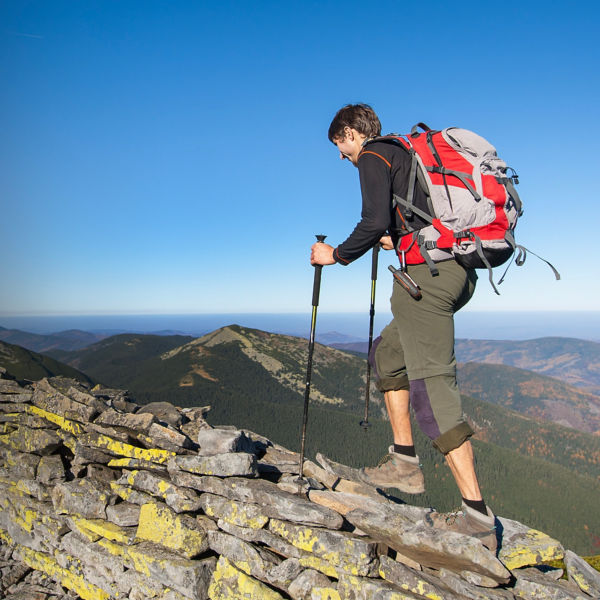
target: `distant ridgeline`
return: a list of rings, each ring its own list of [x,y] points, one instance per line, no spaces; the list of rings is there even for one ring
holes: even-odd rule
[[[207,418],[211,424],[248,428],[296,452],[299,446],[307,352],[307,340],[231,325],[196,339],[190,337],[126,334],[110,337],[75,351],[52,350],[53,367],[43,372],[29,370],[46,357],[21,348],[0,344],[0,363],[20,379],[35,379],[58,374],[104,384],[113,388],[126,388],[138,404],[166,401],[185,409],[211,404]],[[594,423],[591,403],[585,404],[586,392],[565,385],[561,381],[512,367],[472,363],[463,367],[467,376],[465,386],[474,398],[464,397],[464,409],[476,433],[475,440],[478,475],[488,501],[496,513],[524,522],[561,540],[565,546],[584,556],[600,553],[600,436],[551,422],[552,417],[563,421]],[[387,452],[391,434],[380,393],[371,390],[370,428],[365,432],[358,424],[363,417],[366,367],[364,358],[317,344],[313,368],[306,455],[313,459],[319,451],[342,463],[355,467],[374,464]],[[457,505],[457,489],[442,457],[415,427],[416,443],[427,482],[427,493],[415,497],[399,495],[408,502],[450,511]],[[553,356],[572,353],[571,361],[584,375],[585,363],[578,364],[572,339],[562,348],[556,341]],[[585,346],[587,360],[592,361],[594,348]],[[531,346],[513,348],[535,356]],[[557,365],[565,362],[547,355],[546,360]],[[541,369],[543,359],[541,354],[534,357]]]
[[[123,391],[54,376],[29,385],[17,382],[4,371],[0,371],[0,454],[3,460],[0,482],[0,559],[2,563],[2,594],[16,598],[67,598],[57,583],[87,600],[129,599],[192,600],[231,598],[299,599],[508,598],[516,597],[593,598],[600,597],[600,575],[588,562],[547,535],[511,519],[500,518],[501,546],[497,557],[475,538],[430,527],[423,518],[431,509],[413,506],[356,481],[356,470],[318,455],[320,466],[309,460],[304,465],[305,482],[297,483],[299,455],[249,430],[232,427],[211,427],[204,418],[209,407],[179,408],[165,402],[139,406]],[[564,569],[569,579],[559,579]],[[549,562],[559,567],[542,567]]]

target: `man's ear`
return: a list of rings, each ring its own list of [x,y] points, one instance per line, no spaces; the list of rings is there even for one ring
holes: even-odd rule
[[[353,141],[354,137],[354,132],[349,126],[345,126],[344,129],[344,139],[349,139],[347,140]]]

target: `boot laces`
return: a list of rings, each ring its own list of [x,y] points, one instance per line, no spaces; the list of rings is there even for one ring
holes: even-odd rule
[[[393,456],[390,454],[386,454],[380,459],[377,465],[377,468],[379,468],[391,460],[392,460]]]

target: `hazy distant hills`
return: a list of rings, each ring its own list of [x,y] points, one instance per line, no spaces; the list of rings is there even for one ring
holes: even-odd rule
[[[559,379],[538,374],[523,369],[502,365],[479,363],[465,363],[458,366],[458,382],[462,392],[488,402],[509,408],[532,418],[558,423],[582,431],[600,435],[600,397],[563,382]]]
[[[53,356],[81,370],[94,379],[109,386],[127,388],[140,403],[165,400],[180,406],[212,405],[208,422],[247,427],[295,450],[299,448],[308,343],[306,339],[270,333],[233,325],[200,337],[123,334],[104,339],[86,348],[73,351],[52,351]],[[600,531],[600,515],[597,510],[600,493],[600,436],[529,418],[504,407],[465,396],[465,410],[476,431],[475,447],[480,481],[492,506],[498,513],[529,523],[555,535],[582,553],[592,553],[591,532]],[[366,367],[364,358],[318,344],[315,348],[307,440],[307,457],[321,451],[339,461],[355,466],[376,463],[391,442],[391,430],[385,419],[381,394],[374,392],[371,397],[370,428],[366,433],[358,424],[363,415]],[[427,492],[418,498],[410,497],[411,501],[449,511],[456,504],[456,489],[442,457],[415,427],[416,442],[427,480]]]
[[[69,350],[75,350],[83,348],[106,337],[101,335],[79,330],[69,330],[51,334],[42,335],[14,329],[7,329],[0,326],[0,340],[11,344],[18,345],[36,352],[47,352],[54,349]]]
[[[8,373],[19,380],[26,380],[33,381],[52,376],[63,376],[76,379],[83,382],[91,384],[93,380],[85,374],[74,368],[58,361],[48,356],[28,350],[19,346],[0,341],[0,366],[5,368]]]
[[[474,340],[460,339],[456,341],[456,355],[459,363],[473,362],[501,364],[528,370],[559,379],[566,383],[586,389],[596,394],[600,394],[600,343],[577,339],[557,337],[547,337],[523,341]]]

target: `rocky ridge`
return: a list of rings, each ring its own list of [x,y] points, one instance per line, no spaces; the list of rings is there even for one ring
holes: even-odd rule
[[[518,522],[499,517],[500,548],[497,557],[474,538],[429,527],[424,516],[432,510],[410,506],[357,481],[355,470],[317,456],[318,464],[306,460],[303,483],[297,481],[299,455],[253,432],[227,427],[212,427],[203,419],[209,407],[181,409],[164,402],[139,407],[121,390],[85,386],[67,378],[49,378],[25,386],[0,372],[0,563],[2,595],[15,599],[54,600],[79,597],[88,600],[128,599],[193,600],[228,598],[358,599],[459,598],[591,598],[600,596],[600,574],[557,541]],[[569,579],[560,579],[564,571],[544,564],[562,558]]]

